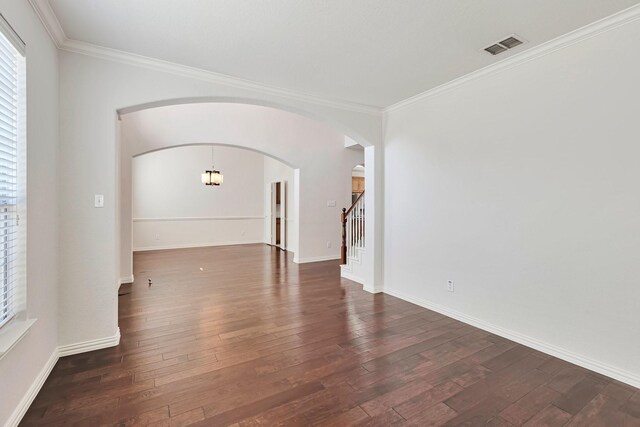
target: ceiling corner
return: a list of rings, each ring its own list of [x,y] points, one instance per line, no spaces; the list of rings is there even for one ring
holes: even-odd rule
[[[34,10],[42,23],[49,34],[55,45],[59,48],[66,42],[67,38],[62,27],[53,10],[48,0],[28,0]]]

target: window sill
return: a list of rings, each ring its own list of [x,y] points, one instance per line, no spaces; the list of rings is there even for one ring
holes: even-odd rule
[[[32,318],[33,319],[19,320],[17,319],[4,326],[0,330],[0,360],[22,339],[37,320],[38,319]]]

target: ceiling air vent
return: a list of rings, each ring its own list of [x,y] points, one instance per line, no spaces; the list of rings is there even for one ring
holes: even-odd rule
[[[493,45],[488,47],[484,49],[486,51],[492,54],[492,55],[496,55],[503,52],[507,50],[507,48],[499,44],[495,44]]]
[[[509,49],[513,48],[519,45],[523,44],[523,42],[515,37],[511,36],[500,42],[500,46],[501,45]]]
[[[487,52],[493,55],[496,55],[523,44],[526,42],[514,35],[512,35],[499,42],[496,43],[484,49]]]

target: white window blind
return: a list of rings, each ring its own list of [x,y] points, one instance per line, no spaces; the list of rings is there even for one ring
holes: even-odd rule
[[[24,44],[2,17],[0,21],[0,327],[12,319],[15,315],[18,308],[18,273],[16,267],[18,232],[18,165],[19,119],[21,96],[22,67]]]

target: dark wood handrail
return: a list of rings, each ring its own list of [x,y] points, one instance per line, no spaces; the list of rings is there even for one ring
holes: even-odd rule
[[[347,262],[346,232],[347,219],[349,215],[356,205],[364,195],[364,190],[356,199],[349,209],[345,208],[342,209],[341,217],[342,231],[341,254],[341,264],[346,264]]]
[[[349,213],[353,210],[355,206],[360,200],[364,195],[364,190],[356,199],[349,209],[345,211],[344,207],[343,210],[344,215],[345,213],[345,217],[349,215]]]

